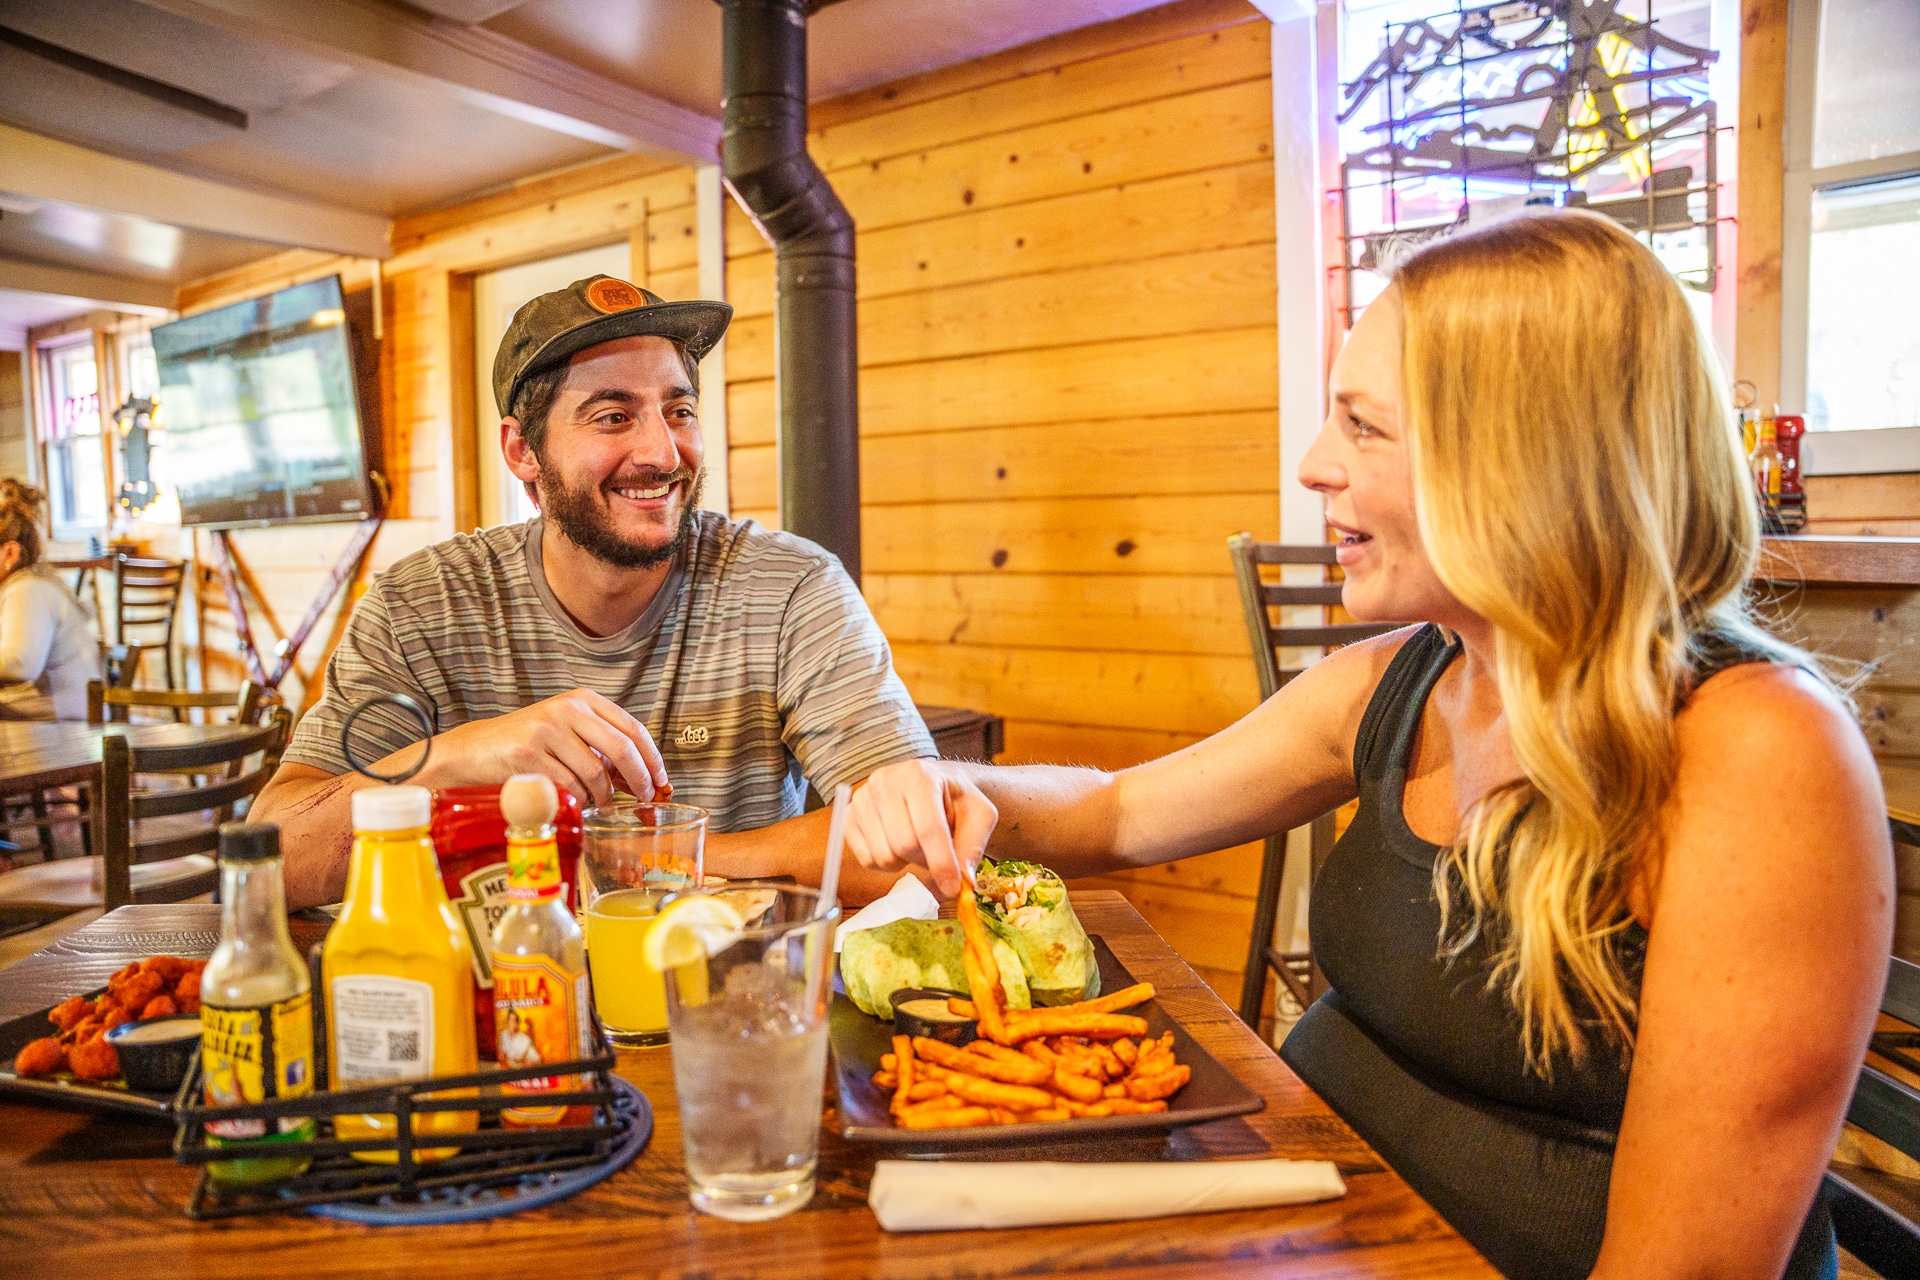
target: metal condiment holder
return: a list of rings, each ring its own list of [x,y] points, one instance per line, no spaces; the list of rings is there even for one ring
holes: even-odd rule
[[[635,1122],[611,1073],[616,1059],[596,1016],[592,1025],[596,1054],[578,1060],[389,1083],[236,1106],[207,1106],[202,1100],[202,1076],[197,1059],[175,1098],[177,1126],[173,1150],[179,1163],[200,1165],[246,1158],[312,1159],[308,1171],[283,1180],[246,1187],[221,1186],[203,1169],[187,1207],[188,1216],[201,1219],[304,1209],[327,1204],[413,1198],[442,1189],[499,1187],[609,1160]],[[206,1139],[206,1124],[219,1121],[302,1119],[316,1120],[316,1137],[303,1141],[276,1141],[268,1145],[213,1147]],[[505,1108],[531,1106],[594,1107],[592,1123],[568,1126],[506,1127],[499,1118]],[[336,1116],[394,1115],[394,1136],[341,1140],[332,1135]],[[480,1126],[466,1133],[413,1133],[413,1116],[439,1112],[477,1112]],[[589,1076],[590,1087],[535,1095],[503,1093],[501,1086],[526,1079],[573,1075]],[[325,1018],[323,1001],[314,1001],[316,1079],[325,1079]],[[394,1163],[367,1163],[353,1153],[392,1152]],[[309,960],[318,992],[322,948],[314,947]],[[421,1159],[422,1150],[458,1152],[442,1158]],[[473,1096],[448,1096],[469,1089]]]

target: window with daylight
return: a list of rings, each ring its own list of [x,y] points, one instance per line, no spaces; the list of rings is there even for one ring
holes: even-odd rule
[[[46,401],[40,424],[45,450],[50,510],[55,539],[79,539],[104,529],[107,523],[105,453],[103,449],[99,370],[91,337],[42,351]]]
[[[1810,434],[1806,464],[1810,475],[1920,470],[1920,327],[1913,322],[1915,296],[1920,292],[1920,75],[1920,6],[1909,0],[1806,0],[1791,7],[1783,224],[1781,392],[1784,408],[1803,411]]]

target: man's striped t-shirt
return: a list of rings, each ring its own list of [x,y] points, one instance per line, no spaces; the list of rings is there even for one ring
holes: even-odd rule
[[[429,711],[436,734],[584,687],[606,696],[645,724],[661,751],[676,800],[710,809],[714,831],[748,831],[802,813],[807,781],[828,797],[839,782],[856,783],[883,764],[936,754],[932,740],[891,664],[886,639],[836,558],[809,541],[701,510],[673,569],[644,615],[617,636],[593,637],[580,629],[554,599],[540,559],[542,520],[462,535],[410,555],[379,576],[355,610],[346,635],[328,663],[325,695],[301,720],[285,760],[340,775],[350,768],[339,738],[348,712],[375,693],[406,693]],[[421,739],[421,727],[402,711],[380,705],[353,722],[353,755],[368,764]]]

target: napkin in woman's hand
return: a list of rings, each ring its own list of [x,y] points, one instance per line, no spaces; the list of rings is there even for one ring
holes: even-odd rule
[[[885,895],[843,921],[834,932],[834,951],[838,953],[845,935],[849,932],[874,928],[903,919],[933,920],[938,917],[939,902],[912,873],[904,873]]]
[[[1247,1161],[1131,1163],[1007,1163],[878,1161],[868,1200],[882,1227],[889,1231],[989,1229],[1121,1220],[1312,1202],[1345,1196],[1345,1185],[1332,1162],[1272,1159]]]

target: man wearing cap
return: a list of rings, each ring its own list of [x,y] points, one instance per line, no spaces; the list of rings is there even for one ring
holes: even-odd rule
[[[597,276],[535,299],[515,314],[492,369],[504,460],[541,509],[535,520],[458,536],[404,558],[373,582],[328,664],[325,695],[302,719],[279,771],[250,816],[284,828],[288,901],[297,906],[340,898],[350,846],[350,793],[375,783],[355,771],[341,742],[350,712],[377,694],[406,694],[433,721],[429,754],[413,782],[430,787],[499,784],[515,772],[542,772],[589,803],[607,803],[616,787],[647,800],[671,785],[673,799],[712,811],[706,865],[726,877],[779,874],[816,878],[825,840],[825,813],[801,816],[807,782],[825,795],[889,762],[935,755],[931,739],[893,669],[885,640],[839,561],[811,542],[698,509],[704,457],[698,418],[698,362],[724,334],[732,309],[721,302],[671,302],[613,277]],[[381,774],[401,773],[420,760],[422,725],[397,707],[378,703],[351,723],[353,759]],[[850,900],[885,890],[883,880],[842,882]]]

